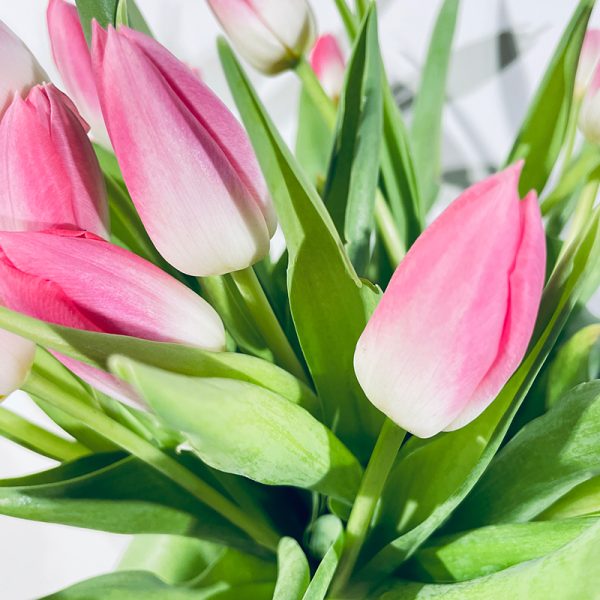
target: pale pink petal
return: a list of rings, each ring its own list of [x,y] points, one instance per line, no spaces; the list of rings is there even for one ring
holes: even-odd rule
[[[343,88],[345,73],[345,61],[338,43],[335,37],[329,33],[318,38],[311,52],[310,59],[311,65],[326,93],[333,98],[338,98]]]
[[[591,29],[586,32],[580,55],[579,62],[576,74],[575,89],[576,95],[581,96],[584,94],[600,61],[600,29]]]

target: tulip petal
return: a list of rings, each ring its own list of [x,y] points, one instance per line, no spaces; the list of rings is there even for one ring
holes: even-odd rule
[[[0,347],[1,351],[0,374],[0,395],[5,396],[18,389],[26,379],[34,359],[36,350],[36,346],[33,342],[5,330],[0,329]]]
[[[536,193],[531,191],[520,204],[522,223],[522,234],[514,267],[510,275],[510,297],[504,330],[500,344],[500,351],[494,363],[460,414],[445,430],[450,431],[464,426],[480,415],[494,399],[521,362],[529,344],[535,324],[544,283],[546,254],[545,235]]]

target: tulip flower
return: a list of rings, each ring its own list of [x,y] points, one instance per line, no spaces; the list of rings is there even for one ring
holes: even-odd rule
[[[600,29],[591,29],[586,32],[579,59],[579,62],[576,73],[575,86],[575,94],[576,98],[582,98],[584,95],[600,61]]]
[[[14,231],[37,230],[58,226],[88,230],[102,237],[107,237],[108,208],[103,178],[95,154],[86,134],[87,127],[68,98],[50,84],[34,86],[24,100],[17,95],[7,110],[0,124],[0,229]]]
[[[306,0],[207,0],[210,7],[234,45],[243,57],[258,70],[267,74],[275,74],[294,66],[311,45],[314,35],[314,18]]]
[[[345,73],[345,61],[339,45],[335,37],[330,34],[319,36],[310,54],[310,63],[324,90],[332,99],[337,100],[339,97],[343,88]]]
[[[9,308],[51,323],[85,330],[132,336],[157,341],[181,343],[214,351],[224,350],[225,336],[222,322],[212,307],[187,287],[149,262],[88,232],[56,229],[43,232],[0,232],[0,300]],[[92,385],[114,397],[131,401],[132,393],[108,374],[60,354],[59,359],[76,374]]]
[[[15,94],[24,95],[35,85],[47,81],[48,77],[26,45],[0,20],[0,119],[11,102]]]
[[[518,194],[518,181],[522,164],[517,164],[469,188],[419,237],[398,268],[358,342],[354,360],[357,377],[369,400],[399,426],[420,437],[430,437],[443,430],[454,430],[467,424],[480,414],[492,401],[522,360],[532,334],[540,302],[545,272],[545,236],[536,196],[533,191],[521,201]]]
[[[0,346],[2,354],[2,361],[0,364],[0,398],[8,395],[21,387],[28,375],[34,360],[36,347],[34,343],[10,332],[0,329]]]
[[[216,275],[241,270],[257,262],[267,254],[276,223],[265,183],[245,131],[229,111],[204,83],[187,67],[151,38],[125,27],[105,31],[94,22],[93,39],[93,61],[102,108],[112,143],[129,191],[147,231],[157,249],[168,262],[184,273],[196,276]]]
[[[47,11],[47,22],[53,58],[68,93],[85,119],[90,125],[93,139],[105,147],[110,148],[110,143],[102,115],[92,68],[91,55],[83,31],[76,6],[64,0],[49,0]]]
[[[584,96],[581,106],[578,124],[580,130],[588,142],[595,144],[600,144],[600,65],[596,70]]]

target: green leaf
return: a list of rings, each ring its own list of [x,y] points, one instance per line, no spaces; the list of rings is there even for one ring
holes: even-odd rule
[[[335,227],[320,198],[281,139],[235,56],[225,41],[220,40],[219,49],[222,64],[234,98],[255,150],[273,198],[286,241],[289,255],[288,286],[291,311],[302,349],[323,404],[326,422],[357,456],[367,459],[383,417],[366,399],[354,375],[353,356],[356,343],[379,297],[379,292],[358,278],[343,248]]]
[[[561,347],[549,369],[546,393],[546,403],[548,407],[553,406],[564,394],[577,385],[597,378],[600,371],[600,367],[597,363],[597,356],[600,345],[600,324],[593,324],[580,330]]]
[[[421,580],[439,582],[465,581],[494,573],[523,562],[542,557],[555,551],[573,540],[594,524],[598,520],[585,518],[553,522],[539,522],[497,525],[489,526],[448,536],[434,540],[419,550],[409,565],[411,571]]]
[[[133,386],[154,410],[171,427],[186,434],[193,448],[205,463],[219,470],[244,476],[267,485],[287,485],[310,489],[351,502],[360,484],[362,470],[355,458],[327,428],[303,409],[272,392],[247,382],[215,378],[193,378],[167,372],[120,357],[114,357],[110,363],[115,373]]]
[[[304,594],[309,584],[310,578],[310,571],[308,562],[304,553],[298,543],[293,538],[285,537],[280,540],[278,551],[278,573],[276,585],[272,600],[302,600]]]
[[[442,117],[446,94],[446,83],[460,0],[445,0],[439,12],[430,41],[427,57],[422,74],[420,86],[414,102],[411,130],[411,145],[417,178],[421,188],[421,199],[424,204],[422,213],[426,214],[434,202],[438,191],[441,165]]]
[[[383,116],[381,63],[377,30],[377,13],[373,4],[358,35],[348,67],[345,84],[341,97],[334,145],[324,195],[324,201],[338,230],[347,244],[348,255],[359,272],[363,272],[366,266],[374,223],[373,217],[375,197],[378,185]]]
[[[549,412],[526,425],[503,449],[492,462],[488,470],[455,516],[452,524],[455,529],[495,523],[520,522],[532,519],[580,483],[600,474],[600,458],[597,451],[600,446],[600,381],[580,385],[554,406]]]
[[[388,591],[376,597],[380,600],[428,600],[442,597],[446,600],[494,600],[508,598],[515,600],[546,600],[550,599],[577,600],[596,597],[600,583],[600,571],[597,567],[598,549],[600,542],[600,522],[597,522],[576,539],[544,557],[532,560],[503,570],[497,573],[462,583],[443,585],[403,582],[386,586]]]
[[[91,23],[94,18],[101,26],[105,28],[109,25],[116,25],[118,4],[120,0],[75,0],[86,39],[90,44],[91,36]],[[129,26],[146,34],[151,35],[150,30],[134,0],[128,0],[127,5],[129,16]]]
[[[259,549],[251,539],[229,522],[155,470],[136,459],[118,453],[92,455],[50,470],[20,478],[0,480],[0,513],[8,516],[125,534],[154,533],[200,537],[254,551]],[[216,487],[219,485],[209,471],[187,452],[178,458],[201,477]]]
[[[600,248],[598,216],[597,212],[584,237],[567,251],[555,270],[544,291],[534,338],[525,359],[495,400],[481,416],[467,426],[455,432],[441,434],[429,440],[411,438],[401,451],[398,463],[388,480],[383,496],[375,531],[370,541],[369,554],[380,550],[363,572],[361,578],[369,578],[393,571],[423,543],[448,517],[464,499],[482,475],[497,451],[517,410],[563,328],[589,273],[590,266],[600,259]],[[394,533],[399,537],[389,543]]]
[[[536,519],[562,519],[590,515],[600,515],[600,476],[596,476],[578,485],[558,500],[542,513]]]
[[[564,141],[573,99],[574,81],[581,47],[589,19],[595,0],[581,0],[566,28],[533,100],[506,163],[511,163],[521,158],[525,159],[525,164],[520,180],[520,190],[523,196],[531,189],[535,189],[539,194],[543,190],[559,155]]]

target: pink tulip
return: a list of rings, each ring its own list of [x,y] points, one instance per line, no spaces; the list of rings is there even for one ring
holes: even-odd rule
[[[134,254],[84,231],[52,230],[44,232],[0,232],[0,297],[4,305],[11,309],[55,324],[93,331],[133,336],[150,340],[180,343],[215,351],[224,350],[225,338],[223,325],[215,311],[199,296],[157,267]],[[107,374],[70,358],[58,356],[64,364],[83,379],[110,396],[132,401],[132,392]]]
[[[0,119],[11,102],[15,94],[24,95],[35,85],[47,81],[48,77],[26,45],[0,20]]]
[[[579,115],[579,128],[588,142],[595,144],[600,144],[600,64],[595,72],[583,98]]]
[[[166,260],[182,272],[197,276],[222,274],[243,269],[260,260],[267,254],[276,223],[264,180],[245,132],[225,106],[192,71],[151,38],[127,28],[103,30],[94,22],[93,45],[93,61],[103,111],[111,140],[128,188],[142,220],[154,244]]]
[[[335,37],[329,33],[318,38],[310,54],[310,62],[313,69],[328,96],[337,101],[343,88],[345,75],[345,61],[339,45]]]
[[[600,61],[600,29],[591,29],[586,32],[579,59],[579,62],[576,74],[575,87],[575,96],[581,98],[585,94],[586,90],[592,79],[594,73]]]
[[[14,231],[37,230],[58,226],[84,229],[107,238],[108,208],[103,178],[95,154],[86,134],[87,127],[68,98],[50,84],[34,86],[25,99],[16,95],[0,123],[0,229]]]
[[[94,78],[90,53],[79,18],[76,6],[64,0],[49,0],[47,11],[47,22],[53,57],[67,91],[83,116],[90,125],[93,138],[104,147],[111,148],[110,143],[102,115]]]
[[[209,5],[233,44],[243,57],[258,70],[267,74],[275,74],[292,67],[311,45],[314,35],[314,18],[306,0],[208,0]]]
[[[531,192],[521,202],[518,193],[518,181],[522,164],[517,164],[469,188],[420,236],[396,271],[385,293],[358,342],[354,362],[357,378],[370,401],[398,425],[420,437],[430,437],[441,431],[460,428],[476,418],[492,401],[522,360],[532,334],[541,297],[545,270],[545,236],[535,193]]]

